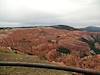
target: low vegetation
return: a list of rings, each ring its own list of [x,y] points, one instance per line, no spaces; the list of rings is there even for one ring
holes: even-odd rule
[[[36,68],[32,68],[18,67],[9,67],[11,66],[7,67],[6,66],[4,67],[0,67],[0,75],[72,75],[72,73],[63,71],[54,70],[44,69]],[[13,62],[21,62],[36,63],[44,63],[53,64],[47,61],[48,60],[43,60],[42,58],[42,60],[37,56],[32,56],[24,54],[17,54],[11,51],[11,52],[6,51],[6,49],[4,52],[3,48],[1,49],[0,50],[0,61],[4,61],[9,62],[7,61],[11,62],[15,61]]]
[[[24,62],[28,62],[35,63],[33,62],[40,63],[49,63],[51,64],[52,62],[60,65],[69,66],[79,67],[83,68],[87,68],[96,70],[100,71],[100,37],[100,33],[94,33],[78,31],[79,30],[71,31],[65,30],[53,28],[36,28],[30,29],[27,28],[23,29],[18,29],[14,30],[9,34],[3,34],[8,36],[4,37],[0,38],[0,61],[13,61]],[[60,73],[58,74],[57,72],[57,75],[61,75]],[[11,69],[11,72],[15,71],[14,70],[12,71]],[[90,51],[94,51],[94,53],[92,52]],[[8,69],[8,66],[7,68],[4,69]],[[52,73],[48,74],[50,75]],[[15,69],[15,67],[13,68]],[[17,73],[16,75],[18,75]],[[1,37],[1,34],[0,36]]]

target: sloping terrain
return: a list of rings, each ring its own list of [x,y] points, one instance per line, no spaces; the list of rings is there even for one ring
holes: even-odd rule
[[[20,67],[12,67],[8,66],[8,67],[5,66],[1,67],[0,65],[0,75],[72,75],[72,73],[70,72],[62,71],[54,70],[44,69],[38,68],[34,68]],[[11,51],[8,50],[10,49],[4,48],[0,48],[0,62],[4,61],[2,62],[6,61],[4,62],[14,62],[12,61],[16,62],[20,62],[35,63],[40,63],[51,64],[53,63],[50,63],[46,60],[44,60],[40,58],[37,56],[32,56],[24,54],[17,54]]]
[[[60,29],[71,30],[71,31],[75,30],[79,30],[79,29],[72,27],[65,25],[54,25],[52,26],[47,26],[50,27]]]
[[[80,30],[90,32],[100,32],[100,27],[90,26],[89,27],[81,28],[80,29]]]
[[[56,28],[48,27],[38,27],[36,28],[16,28],[15,30],[13,29],[11,33],[7,34],[7,36],[0,39],[0,46],[3,47],[9,48],[9,50],[14,52],[17,53],[21,53],[25,54],[38,56],[39,58],[44,59],[50,62],[54,62],[62,64],[62,65],[73,66],[85,68],[95,69],[100,70],[100,59],[99,55],[100,49],[99,50],[100,42],[100,33],[84,32],[77,30],[73,31],[60,29]],[[92,65],[89,65],[91,61]]]
[[[75,52],[79,54],[81,54],[77,52],[81,52],[79,51],[86,53],[84,54],[89,55],[89,49],[88,44],[85,43],[80,41],[81,40],[79,40],[82,35],[88,35],[87,33],[76,31],[61,30],[53,28],[35,28],[31,29],[19,29],[15,31],[14,31],[5,38],[1,39],[0,45],[5,47],[9,47],[14,50],[17,51],[18,51],[32,55],[40,55],[40,57],[43,56],[49,58],[50,55],[51,57],[50,53],[53,54],[51,53],[56,53],[53,55],[57,56],[56,55],[58,56],[59,52],[58,54],[56,50],[60,48],[60,47],[68,49],[71,53],[75,53]]]

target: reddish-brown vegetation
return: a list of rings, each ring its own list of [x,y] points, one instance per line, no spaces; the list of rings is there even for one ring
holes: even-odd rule
[[[90,33],[87,32],[75,31],[62,30],[53,28],[34,28],[32,29],[18,29],[14,31],[6,37],[2,38],[0,41],[0,46],[5,47],[9,47],[16,52],[18,51],[28,54],[32,55],[36,55],[40,57],[44,58],[50,61],[53,61],[60,62],[66,65],[71,66],[75,66],[85,68],[83,67],[88,68],[93,68],[93,69],[97,68],[97,70],[100,70],[100,65],[97,63],[100,63],[98,60],[100,59],[96,57],[92,57],[84,59],[83,58],[91,55],[90,50],[89,44],[80,40],[84,35],[87,38],[89,38]],[[70,52],[70,54],[66,55],[67,54],[63,54],[56,50],[60,47],[67,48]],[[99,44],[97,42],[96,47],[99,48]],[[91,64],[91,65],[88,64],[92,63]]]
[[[100,57],[96,56],[89,56],[87,57],[86,57],[82,59],[81,60],[79,64],[81,64],[79,66],[83,68],[87,68],[96,70],[100,71]]]
[[[60,29],[47,28],[43,29],[45,28],[33,28],[35,29],[31,29],[17,30],[13,32],[14,33],[8,35],[8,37],[4,38],[1,43],[1,46],[10,47],[13,49],[21,51],[26,53],[33,54],[41,55],[43,52],[43,55],[54,49],[56,49],[61,46],[67,48],[72,52],[81,51],[86,51],[87,54],[89,52],[89,48],[87,44],[78,40],[82,34],[85,34],[81,32],[81,33],[77,31],[73,32],[75,31],[59,30]]]

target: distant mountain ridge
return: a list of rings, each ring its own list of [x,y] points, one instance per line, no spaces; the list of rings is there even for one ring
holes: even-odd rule
[[[66,25],[56,25],[52,26],[49,27],[51,27],[59,29],[74,30],[84,31],[91,32],[100,32],[100,27],[93,26],[89,26],[84,28],[76,28]]]
[[[80,30],[90,32],[100,32],[100,27],[93,26],[89,26],[85,28],[80,28]]]
[[[31,26],[19,27],[0,27],[0,29],[4,29],[15,28],[37,28],[38,27],[40,28],[43,27],[41,28],[46,27],[50,27],[58,29],[59,29],[72,30],[77,30],[79,29],[66,25],[51,25],[47,26]]]
[[[19,28],[38,28],[36,27],[41,28],[50,27],[58,29],[63,29],[72,31],[75,30],[83,31],[92,32],[100,32],[100,27],[93,26],[89,26],[84,28],[75,28],[71,26],[67,25],[47,25],[49,26],[43,25],[44,26],[40,25],[42,26],[37,26],[31,25],[33,26],[27,26],[23,27],[25,26],[15,27],[0,27],[0,29],[6,29]]]
[[[51,27],[59,29],[72,30],[79,30],[79,29],[66,25],[56,25],[52,26],[48,26]]]

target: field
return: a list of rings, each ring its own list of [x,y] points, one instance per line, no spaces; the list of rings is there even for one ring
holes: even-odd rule
[[[28,28],[22,29],[24,28],[13,29],[7,30],[9,29],[2,30],[1,28],[0,33],[0,59],[1,63],[3,61],[25,62],[30,63],[41,63],[46,64],[44,63],[51,64],[66,66],[78,67],[86,69],[91,69],[95,70],[100,71],[100,32],[85,32],[77,30],[66,30],[47,27],[48,28],[40,28],[36,27],[38,28]],[[1,75],[10,75],[14,73],[16,73],[13,75],[22,75],[30,73],[29,75],[34,74],[41,75],[46,73],[46,75],[61,75],[72,74],[68,72],[56,71],[56,70],[38,69],[33,68],[11,67],[0,67],[0,71]]]
[[[63,71],[53,70],[46,69],[32,68],[27,68],[23,67],[25,68],[21,67],[0,67],[0,75],[73,75],[71,73]],[[37,63],[47,63],[52,64],[47,61],[36,56],[32,56],[24,54],[17,54],[13,52],[7,52],[1,49],[0,52],[0,61],[11,61],[9,62],[13,61],[16,62],[14,61],[18,62],[22,62]]]

